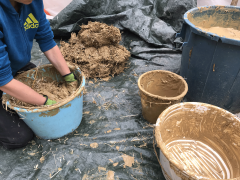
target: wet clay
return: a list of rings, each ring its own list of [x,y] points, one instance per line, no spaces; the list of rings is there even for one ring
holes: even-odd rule
[[[154,71],[151,73],[149,73],[144,76],[141,80],[140,84],[143,89],[149,93],[155,95],[165,97],[175,97],[181,95],[181,94],[184,90],[185,86],[184,87],[184,82],[177,76],[173,74],[164,72],[154,72]]]
[[[74,93],[78,86],[78,81],[68,84],[63,80],[59,81],[59,82],[52,79],[51,76],[52,76],[56,73],[60,74],[54,69],[56,68],[52,68],[49,73],[49,77],[45,77],[41,75],[45,72],[39,69],[33,70],[28,71],[18,75],[15,79],[20,81],[27,85],[37,92],[42,95],[47,95],[49,99],[59,102],[63,101],[65,99],[70,96]],[[4,95],[6,96],[3,96],[3,104],[4,102],[9,101],[12,106],[17,107],[34,107],[34,105],[28,104],[8,95]],[[56,109],[56,113],[58,113],[59,109]],[[47,114],[43,114],[42,116],[47,116]],[[30,78],[30,77],[34,77],[35,78]],[[51,111],[51,113],[55,113],[53,112]]]
[[[73,32],[71,36],[68,43],[61,41],[61,45],[60,49],[66,61],[73,63],[78,65],[83,72],[86,78],[107,78],[119,74],[124,71],[127,62],[130,56],[130,52],[124,47],[119,44],[121,38],[121,34],[119,29],[113,26],[108,26],[107,24],[96,22],[89,22],[88,25],[82,25],[80,30],[77,35]]]
[[[106,168],[102,167],[98,167],[98,171],[101,172],[102,171],[106,171]]]
[[[115,172],[113,171],[108,171],[107,174],[107,180],[114,180],[114,176]]]
[[[217,35],[221,37],[225,37],[231,39],[240,40],[240,31],[232,28],[215,27],[213,27],[209,28],[197,27],[204,31],[212,33]]]
[[[168,71],[160,71],[156,70],[158,71],[151,71],[144,74],[139,78],[138,85],[139,86],[142,105],[142,109],[143,117],[151,123],[156,123],[156,121],[161,112],[171,105],[180,102],[186,94],[188,90],[187,84],[184,79],[176,74],[173,73]]]
[[[88,22],[88,25],[83,25],[82,24],[81,29],[78,34],[80,41],[85,47],[93,47],[98,48],[104,46],[112,45],[116,45],[120,42],[121,38],[121,34],[119,29],[113,26],[108,26],[108,25],[104,23],[94,22]],[[79,41],[75,38],[71,38],[70,41],[71,44],[74,40]]]
[[[239,9],[226,8],[220,6],[215,9],[207,8],[199,8],[199,12],[195,12],[194,14],[189,13],[188,16],[189,21],[204,32],[209,32],[219,36],[237,40],[240,40],[240,19],[235,15],[240,13]]]
[[[185,103],[172,106],[160,116],[155,129],[155,136],[157,140],[157,143],[163,153],[172,164],[172,169],[175,169],[178,175],[184,176],[178,172],[184,172],[196,179],[228,179],[240,177],[240,130],[240,120],[232,114],[222,109],[210,105],[198,103]]]
[[[114,163],[113,165],[115,168],[118,164],[119,163]]]
[[[90,146],[92,148],[97,148],[98,147],[98,143],[91,143]]]
[[[125,154],[123,154],[122,157],[124,161],[125,164],[123,166],[125,169],[128,165],[128,167],[132,167],[132,166],[134,163],[134,157],[129,156]]]

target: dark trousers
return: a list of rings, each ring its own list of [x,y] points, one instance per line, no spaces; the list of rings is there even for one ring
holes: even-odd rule
[[[32,140],[34,135],[31,129],[23,122],[15,111],[9,111],[9,107],[7,112],[5,109],[5,107],[0,101],[0,145],[2,145],[7,149],[14,149],[23,147],[27,145],[30,140]],[[32,68],[36,67],[33,63],[29,63],[24,67],[18,71],[19,73],[32,69]],[[0,91],[0,98],[2,98],[2,91]]]

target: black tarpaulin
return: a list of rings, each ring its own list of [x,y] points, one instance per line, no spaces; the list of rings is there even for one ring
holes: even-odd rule
[[[71,134],[56,140],[43,140],[35,138],[27,147],[18,150],[8,151],[0,147],[0,179],[9,180],[39,180],[54,179],[58,180],[101,179],[106,179],[114,173],[114,179],[145,179],[149,180],[164,179],[159,165],[153,150],[153,126],[143,119],[141,112],[141,102],[138,93],[137,81],[140,75],[148,71],[160,69],[161,70],[167,70],[178,73],[181,61],[181,52],[175,46],[175,33],[180,30],[182,22],[182,15],[189,9],[196,6],[196,1],[184,0],[180,1],[174,0],[128,0],[73,0],[73,2],[69,5],[51,21],[51,26],[56,37],[61,38],[66,38],[70,37],[71,32],[78,32],[80,29],[79,25],[88,23],[88,21],[97,21],[106,23],[120,28],[122,35],[122,39],[121,44],[128,48],[132,56],[129,61],[128,67],[125,72],[111,79],[107,82],[97,80],[89,79],[86,84],[87,94],[84,95],[84,105],[83,118],[79,127]],[[38,65],[49,63],[39,49],[38,45],[34,43],[32,54],[32,62]],[[124,157],[128,157],[133,162],[132,166],[124,161]],[[94,142],[97,148],[90,147]]]

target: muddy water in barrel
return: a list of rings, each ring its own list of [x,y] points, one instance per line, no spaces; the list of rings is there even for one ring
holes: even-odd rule
[[[194,24],[197,28],[199,28],[203,31],[212,33],[221,37],[225,37],[231,39],[240,40],[240,30],[239,32],[240,26],[240,20],[236,14],[239,13],[239,9],[227,9],[222,6],[223,7],[216,8],[214,13],[210,10],[207,14],[208,8],[199,8],[200,12],[202,15],[197,14],[194,15],[190,13],[188,15],[190,22]]]

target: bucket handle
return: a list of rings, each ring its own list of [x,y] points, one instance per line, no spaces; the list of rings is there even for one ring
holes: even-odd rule
[[[145,102],[150,103],[150,108],[151,106],[151,104],[160,104],[158,105],[164,104],[168,105],[172,104],[171,100],[169,103],[157,103],[144,100]],[[140,96],[140,92],[138,92],[139,97]]]
[[[153,131],[153,145],[154,151],[160,166],[162,170],[163,172],[164,170],[164,173],[167,177],[168,180],[172,180],[172,179],[167,173],[161,164],[161,163],[156,150],[156,144],[157,146],[155,139],[155,128]]]
[[[186,30],[187,28],[187,24],[184,22],[182,26],[181,32],[176,34],[175,38],[181,37],[183,40],[185,37]]]
[[[158,105],[163,104],[169,105],[173,102],[170,101],[169,103],[157,103],[148,101],[144,101],[149,103],[152,104],[160,104]]]
[[[151,106],[151,104],[161,105],[165,104],[166,105],[171,105],[172,104],[171,100],[169,103],[158,103],[147,101],[144,100],[145,102],[150,103],[150,108]]]

